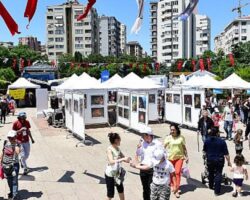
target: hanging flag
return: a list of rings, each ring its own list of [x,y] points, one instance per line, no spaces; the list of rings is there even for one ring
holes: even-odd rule
[[[139,64],[137,62],[136,67],[136,69],[139,70]]]
[[[135,33],[136,34],[140,31],[142,24],[143,16],[144,4],[144,0],[136,0],[137,2],[138,8],[138,12],[139,12],[136,20],[131,30],[131,33]]]
[[[157,63],[155,63],[155,68],[157,74],[160,69],[160,65],[157,61]]]
[[[131,62],[129,65],[130,68],[133,68],[133,64]]]
[[[205,70],[204,60],[202,59],[203,58],[199,59],[200,70],[203,71]]]
[[[25,14],[24,12],[24,17],[27,17],[29,21],[29,24],[30,22],[32,19],[35,13],[37,6],[37,1],[39,0],[28,0],[26,7]],[[26,28],[30,27],[28,26],[30,25],[28,24]]]
[[[53,59],[51,62],[51,66],[54,67],[55,67],[55,61]]]
[[[25,65],[25,61],[22,57],[20,60],[20,68],[21,66],[20,70],[23,71]]]
[[[28,59],[28,66],[31,66],[31,61],[32,60]]]
[[[74,63],[72,61],[70,64],[70,68],[73,69],[74,67]]]
[[[196,70],[196,61],[194,60],[191,61],[193,72],[197,71]]]
[[[143,68],[143,72],[146,73],[147,71],[147,65],[148,64],[144,63]]]
[[[180,20],[185,21],[188,19],[188,18],[193,12],[197,5],[199,1],[200,0],[190,0],[190,2],[186,8],[178,17]]]
[[[229,56],[229,58],[231,66],[234,66],[235,64],[235,62],[234,57],[232,53],[231,53],[227,56]]]
[[[181,71],[183,63],[182,59],[181,61],[180,59],[177,63],[177,70],[180,71]]]
[[[77,17],[77,21],[78,21],[82,20],[86,18],[89,12],[93,6],[96,2],[96,0],[88,0],[88,2],[87,6],[86,6],[84,11],[82,15],[80,15]]]
[[[209,58],[207,58],[208,71],[211,71],[212,64],[211,63],[211,59]]]
[[[15,35],[15,33],[20,34],[20,32],[18,30],[18,26],[12,17],[9,13],[4,6],[0,0],[0,14],[5,22],[5,23],[7,26],[12,35]]]
[[[16,67],[17,61],[18,60],[14,59],[12,65],[13,69],[17,68]]]

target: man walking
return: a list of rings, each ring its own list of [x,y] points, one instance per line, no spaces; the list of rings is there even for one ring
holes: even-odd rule
[[[204,110],[203,113],[203,117],[201,118],[200,119],[198,123],[198,132],[201,133],[203,142],[205,142],[205,140],[207,137],[210,129],[214,127],[214,123],[212,119],[209,117],[208,116],[208,111]]]
[[[225,108],[223,113],[224,125],[224,129],[226,133],[227,136],[226,137],[228,140],[232,140],[232,136],[233,120],[233,116],[234,110],[232,106],[232,100],[229,100],[226,107]]]
[[[210,135],[205,141],[203,150],[205,153],[207,158],[207,162],[209,175],[209,188],[214,190],[215,195],[217,196],[220,194],[222,177],[222,173],[225,162],[225,157],[228,163],[228,166],[231,166],[230,158],[226,142],[219,137],[218,129],[212,128]]]
[[[17,140],[20,145],[21,143],[21,154],[20,152],[21,160],[21,167],[24,168],[24,173],[22,174],[27,175],[29,171],[29,170],[27,166],[27,162],[26,162],[29,156],[30,152],[30,144],[29,140],[31,139],[32,143],[34,143],[35,142],[31,134],[30,129],[31,127],[29,121],[26,119],[27,117],[25,112],[20,112],[18,115],[18,119],[13,125],[13,131],[14,129],[17,133]]]
[[[143,165],[149,166],[152,161],[153,157],[153,153],[158,147],[162,145],[157,139],[154,139],[154,135],[151,128],[148,127],[139,131],[143,134],[142,139],[137,147],[136,155],[135,157],[136,163],[140,163],[143,167]],[[150,186],[151,182],[152,184],[153,172],[153,168],[149,168],[151,169],[144,170],[140,170],[140,177],[143,188],[143,200],[150,200],[150,192],[151,194]]]

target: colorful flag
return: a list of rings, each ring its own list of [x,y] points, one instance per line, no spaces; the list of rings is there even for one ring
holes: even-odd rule
[[[200,70],[203,71],[205,70],[204,60],[202,59],[203,58],[199,59]]]
[[[144,4],[144,0],[136,0],[138,5],[138,12],[139,12],[136,20],[131,30],[131,33],[135,33],[136,34],[140,31],[142,24],[143,16]]]
[[[196,61],[194,60],[191,61],[193,72],[197,71],[196,70]]]
[[[232,53],[231,53],[227,56],[229,56],[229,58],[231,66],[234,66],[235,64],[235,62],[234,57]]]
[[[211,71],[211,65],[212,67],[211,59],[209,58],[207,58],[208,71]]]
[[[180,71],[181,71],[183,63],[182,59],[181,61],[180,59],[177,63],[177,70]]]
[[[77,17],[77,21],[79,21],[85,19],[93,6],[96,2],[96,0],[88,0],[88,3],[82,15],[81,15]]]
[[[188,19],[188,18],[193,12],[197,5],[199,1],[200,0],[190,0],[190,2],[186,8],[178,17],[180,20],[184,21]]]
[[[28,0],[26,7],[25,14],[24,12],[24,17],[27,17],[29,21],[29,23],[32,19],[35,13],[37,6],[37,4],[38,0]],[[28,27],[30,25],[27,25],[27,29]]]

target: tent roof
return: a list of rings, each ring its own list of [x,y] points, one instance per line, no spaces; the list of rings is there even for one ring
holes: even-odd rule
[[[26,79],[22,77],[21,77],[12,84],[8,86],[8,89],[20,89],[24,88],[24,89],[28,88],[26,89],[32,88],[30,89],[40,88],[40,86],[32,83]]]
[[[249,83],[238,76],[238,75],[234,73],[227,78],[220,82],[220,88],[223,89],[250,89],[250,83]]]
[[[118,84],[122,81],[122,78],[117,74],[116,74],[113,76],[108,80],[102,83],[102,87],[104,88],[111,89],[117,89],[118,87],[117,88]]]
[[[187,80],[194,76],[197,76],[195,77],[199,76],[203,76],[207,75],[212,77],[216,77],[216,75],[208,71],[204,70],[205,71],[198,70],[186,76],[186,78]]]
[[[78,83],[76,82],[80,79],[79,78],[76,74],[73,74],[73,75],[60,85],[56,87],[53,88],[57,91],[63,91],[69,89],[70,89],[70,88],[73,84]]]
[[[208,75],[204,75],[206,76],[192,76],[189,80],[182,84],[182,86],[187,87],[193,87],[210,88],[220,88],[220,82],[216,80],[212,77]]]

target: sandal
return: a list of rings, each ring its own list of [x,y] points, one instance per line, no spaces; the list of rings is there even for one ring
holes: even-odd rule
[[[176,198],[180,198],[180,196],[179,192],[176,192],[175,195]]]

